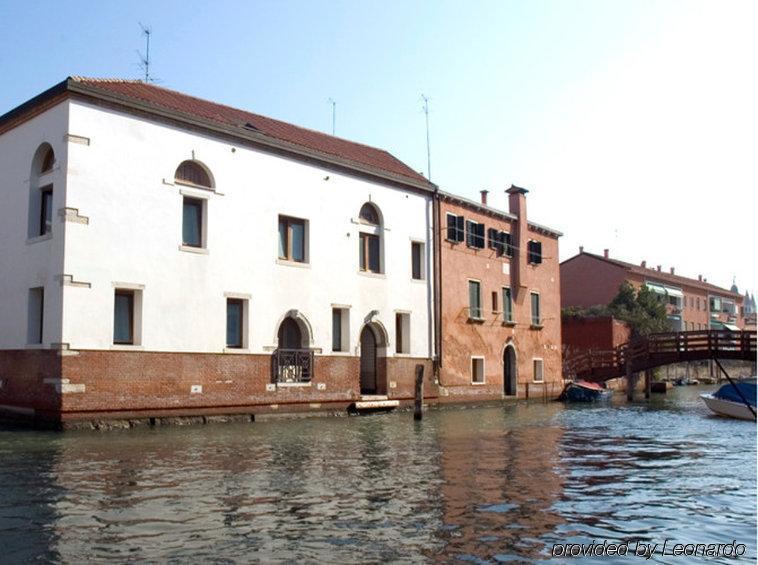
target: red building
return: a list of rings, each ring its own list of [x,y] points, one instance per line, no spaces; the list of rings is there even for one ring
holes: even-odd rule
[[[638,288],[644,285],[666,302],[668,315],[673,331],[689,331],[711,329],[742,329],[745,325],[743,298],[739,293],[713,285],[700,275],[695,279],[677,275],[673,267],[667,272],[659,266],[650,269],[644,260],[638,265],[610,257],[607,248],[602,256],[589,253],[580,248],[580,253],[560,264],[562,308],[573,307],[587,308],[596,305],[607,305],[616,295],[621,284],[626,281]]]

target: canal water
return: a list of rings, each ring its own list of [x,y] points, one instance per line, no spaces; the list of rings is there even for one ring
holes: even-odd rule
[[[569,407],[556,403],[525,403],[432,409],[420,424],[407,412],[366,417],[320,418],[121,431],[56,433],[0,430],[0,562],[55,561],[136,561],[211,562],[292,561],[346,563],[386,561],[530,561],[549,558],[568,544],[629,543],[630,552],[641,543],[745,543],[744,562],[756,562],[756,425],[711,417],[697,396],[705,387],[681,387],[648,403]],[[695,558],[656,555],[656,562],[693,563]],[[621,561],[597,556],[595,562]]]

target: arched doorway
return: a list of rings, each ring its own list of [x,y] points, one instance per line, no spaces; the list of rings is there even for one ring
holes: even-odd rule
[[[367,324],[361,332],[360,339],[360,388],[362,394],[376,394],[378,391],[377,380],[377,340],[374,332]]]
[[[504,349],[503,354],[503,369],[504,373],[503,378],[504,395],[509,396],[517,396],[517,364],[515,348],[512,343],[508,343]]]
[[[303,383],[310,382],[313,377],[314,360],[313,351],[310,347],[310,336],[309,327],[305,319],[297,314],[288,315],[282,319],[277,332],[277,347],[272,356],[272,374],[273,382],[280,383]]]

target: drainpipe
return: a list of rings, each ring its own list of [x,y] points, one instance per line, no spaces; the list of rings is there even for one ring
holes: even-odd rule
[[[433,198],[433,235],[434,251],[433,255],[434,271],[433,299],[434,307],[434,350],[435,356],[433,366],[433,372],[438,383],[440,379],[440,369],[442,365],[442,323],[441,268],[441,233],[442,229],[439,187],[435,186]]]

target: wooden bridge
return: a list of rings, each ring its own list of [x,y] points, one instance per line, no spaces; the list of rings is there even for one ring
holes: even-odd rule
[[[681,362],[714,359],[732,359],[756,361],[756,331],[705,330],[697,331],[661,333],[634,339],[611,350],[592,350],[567,360],[564,369],[564,377],[596,382],[601,382],[611,379],[643,372],[658,367]]]

